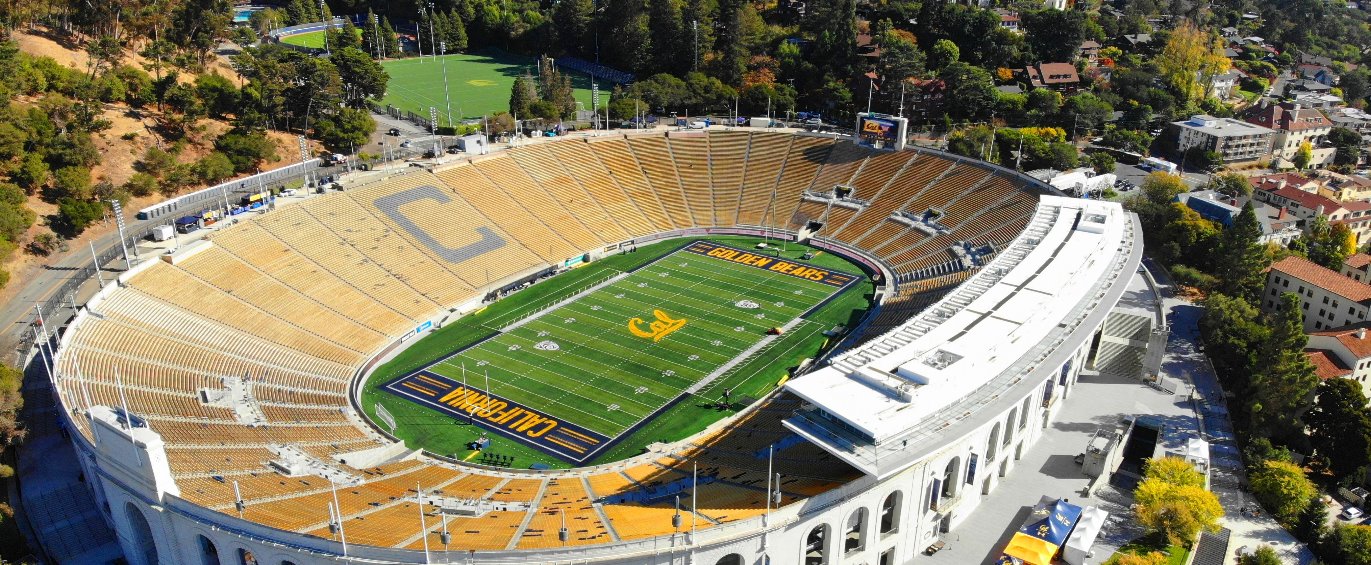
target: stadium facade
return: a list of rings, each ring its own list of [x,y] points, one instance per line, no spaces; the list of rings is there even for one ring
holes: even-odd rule
[[[720,131],[686,136],[636,136],[541,144],[433,171],[416,171],[278,209],[127,272],[86,305],[62,336],[55,361],[62,414],[90,484],[131,563],[585,563],[817,564],[914,562],[943,532],[954,531],[1050,424],[1089,359],[1093,341],[1139,263],[1143,249],[1137,219],[1116,204],[1060,197],[1032,179],[988,165],[926,150],[876,151],[824,136]],[[405,448],[359,414],[354,388],[370,367],[423,325],[479,304],[483,296],[571,256],[601,254],[668,233],[755,232],[802,234],[881,273],[880,308],[850,334],[840,352],[747,410],[685,441],[605,466],[549,471],[499,469],[455,462]],[[422,263],[432,282],[403,271]],[[451,232],[478,233],[478,239],[453,240]]]

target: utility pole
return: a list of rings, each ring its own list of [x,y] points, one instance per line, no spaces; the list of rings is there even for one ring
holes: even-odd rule
[[[373,31],[373,49],[378,60],[384,59],[381,47],[382,42],[379,33],[379,19],[373,11],[372,15]]]

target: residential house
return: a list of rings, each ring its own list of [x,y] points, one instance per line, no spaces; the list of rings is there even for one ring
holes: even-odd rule
[[[1332,87],[1312,79],[1298,79],[1286,82],[1284,95],[1287,97],[1293,97],[1303,93],[1326,94],[1331,94]]]
[[[1102,45],[1093,40],[1087,39],[1078,47],[1078,60],[1082,60],[1086,61],[1087,65],[1092,67],[1098,65],[1101,46]]]
[[[1044,7],[1048,9],[1065,10],[1075,5],[1075,0],[1044,0]]]
[[[1297,64],[1296,72],[1302,80],[1312,80],[1331,87],[1337,85],[1340,78],[1332,68],[1327,66],[1309,63]]]
[[[1266,127],[1230,118],[1220,118],[1204,115],[1195,115],[1188,120],[1170,123],[1170,127],[1177,140],[1176,145],[1177,150],[1182,153],[1194,147],[1218,153],[1224,164],[1256,161],[1268,157],[1275,131]]]
[[[1017,12],[1003,9],[995,9],[996,13],[1000,16],[1000,27],[1017,33],[1021,31],[1021,18]]]
[[[1341,97],[1331,94],[1323,94],[1308,92],[1296,94],[1293,98],[1293,102],[1307,108],[1311,108],[1328,111],[1340,108],[1345,106],[1345,102]]]
[[[1356,108],[1336,108],[1326,112],[1326,115],[1334,127],[1342,127],[1356,132],[1360,134],[1365,134],[1371,131],[1371,115],[1364,111]]]
[[[1278,159],[1292,160],[1303,143],[1309,142],[1315,150],[1311,163],[1316,165],[1331,161],[1334,149],[1326,145],[1326,138],[1332,127],[1331,123],[1318,109],[1302,107],[1299,103],[1287,103],[1277,104],[1263,104],[1254,108],[1247,115],[1246,120],[1250,123],[1275,130],[1272,145],[1272,156]]]
[[[1356,201],[1340,202],[1326,196],[1300,190],[1290,186],[1274,190],[1262,189],[1253,191],[1253,199],[1273,205],[1287,208],[1292,215],[1306,221],[1322,215],[1330,224],[1342,223],[1346,225],[1360,245],[1371,227],[1371,203],[1364,201]]]
[[[1309,335],[1305,351],[1314,365],[1320,379],[1345,378],[1353,380],[1361,386],[1364,394],[1371,394],[1371,337],[1368,333],[1371,323],[1360,321],[1345,327],[1314,332]]]
[[[1030,83],[1036,88],[1046,88],[1066,92],[1074,92],[1079,85],[1080,77],[1074,65],[1070,63],[1040,63],[1036,65],[1031,65],[1025,69]]]
[[[1208,95],[1222,100],[1226,100],[1231,97],[1239,82],[1244,75],[1242,72],[1234,68],[1227,71],[1221,74],[1213,76],[1210,80]]]
[[[1371,179],[1358,175],[1344,175],[1330,172],[1326,172],[1325,189],[1330,197],[1342,202],[1371,200]]]
[[[1249,181],[1254,191],[1273,191],[1288,187],[1297,189],[1306,192],[1318,194],[1321,185],[1315,180],[1296,173],[1285,172],[1249,177]]]
[[[1137,34],[1128,34],[1123,36],[1124,41],[1128,43],[1133,50],[1151,43],[1153,38],[1151,34],[1143,33]]]
[[[1305,331],[1318,331],[1346,326],[1366,321],[1368,312],[1371,308],[1371,285],[1358,281],[1299,256],[1290,256],[1274,263],[1267,269],[1267,279],[1261,298],[1260,306],[1263,311],[1274,312],[1281,300],[1281,294],[1295,293],[1300,298],[1302,319]]]

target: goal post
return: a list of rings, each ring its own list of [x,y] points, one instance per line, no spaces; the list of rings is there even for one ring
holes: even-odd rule
[[[391,434],[394,435],[397,427],[397,423],[393,416],[381,403],[378,402],[374,404],[376,417],[383,423],[388,426]]]

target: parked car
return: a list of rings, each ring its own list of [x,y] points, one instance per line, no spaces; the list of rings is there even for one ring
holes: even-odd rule
[[[400,136],[401,132],[398,128],[393,128],[393,127],[388,130],[388,135],[393,136]]]
[[[1353,521],[1364,517],[1364,512],[1359,508],[1355,506],[1346,506],[1340,514],[1340,518],[1344,520]]]

